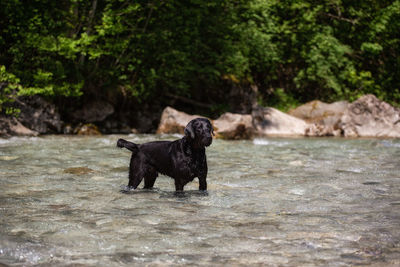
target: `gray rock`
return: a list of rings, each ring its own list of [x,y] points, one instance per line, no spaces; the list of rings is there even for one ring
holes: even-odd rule
[[[310,125],[305,121],[292,116],[270,107],[256,107],[252,113],[253,123],[255,130],[255,134],[259,136],[303,136],[306,134],[306,130]]]
[[[289,111],[288,114],[304,120],[309,123],[309,127],[306,130],[306,136],[341,136],[341,131],[338,125],[343,115],[347,110],[349,103],[346,101],[335,102],[330,104],[316,100],[307,103]]]
[[[218,118],[218,119],[213,121],[214,130],[217,138],[228,139],[234,139],[232,140],[241,139],[250,139],[253,135],[252,115],[248,114],[246,115],[230,113],[225,113]]]
[[[8,117],[0,116],[0,136],[4,137],[15,136],[15,135],[20,136],[36,136],[40,133],[33,131],[29,129],[20,123],[16,118],[12,117]]]
[[[325,125],[334,125],[338,123],[343,115],[347,110],[349,103],[346,101],[342,101],[331,103],[332,104],[322,102],[318,100],[314,100],[289,111],[288,114],[304,120],[307,122]]]
[[[191,120],[203,116],[194,115],[190,115],[186,113],[178,111],[170,107],[166,107],[162,113],[160,122],[158,128],[156,132],[158,134],[169,134],[178,133],[182,134],[184,133],[184,129],[189,121],[191,121]]]
[[[342,117],[339,125],[345,137],[379,137],[400,138],[400,109],[396,108],[385,102],[380,100],[373,95],[365,95],[349,105],[347,110]]]
[[[211,121],[213,125],[215,134],[217,138],[230,139],[247,139],[251,138],[253,131],[252,122],[252,118],[250,114],[244,115],[240,114],[226,113],[221,115],[217,120]],[[177,133],[184,134],[184,129],[190,120],[203,116],[195,115],[190,115],[183,112],[178,111],[170,107],[166,107],[162,114],[160,123],[156,133],[161,134],[170,134]]]
[[[60,115],[54,104],[48,102],[43,98],[39,96],[25,96],[17,99],[15,103],[15,107],[20,109],[21,111],[18,117],[18,121],[28,128],[40,134],[55,133],[61,133],[63,123],[60,118]]]
[[[100,122],[104,120],[110,115],[114,113],[114,108],[110,103],[100,100],[96,101],[92,101],[87,104],[82,108],[74,112],[73,112],[72,116],[76,121],[83,122]]]
[[[341,129],[338,128],[337,124],[335,125],[326,125],[319,123],[310,123],[305,132],[305,135],[311,137],[316,137],[331,136],[340,137],[342,133]]]
[[[356,137],[381,137],[400,138],[400,109],[394,107],[385,102],[381,101],[372,95],[367,95],[350,104],[344,101],[329,104],[318,101],[313,101],[289,112],[295,116],[284,113],[276,109],[268,107],[258,107],[254,108],[251,114],[243,114],[226,113],[216,120],[212,121],[216,132],[217,138],[232,139],[248,139],[254,136],[335,136]],[[157,133],[179,133],[183,134],[183,129],[189,121],[199,116],[187,114],[168,107],[163,112]]]
[[[64,170],[64,173],[67,173],[77,175],[85,175],[93,172],[95,171],[87,167],[71,167],[73,168],[68,168]]]

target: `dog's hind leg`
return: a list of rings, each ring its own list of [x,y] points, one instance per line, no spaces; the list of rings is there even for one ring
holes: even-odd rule
[[[136,189],[142,180],[145,175],[146,169],[146,165],[143,159],[143,154],[142,156],[140,152],[136,155],[133,154],[130,162],[129,173],[129,180],[128,187],[131,188]]]
[[[153,167],[149,166],[146,168],[146,172],[144,176],[144,189],[149,189],[153,188],[155,181],[158,176],[158,173]]]
[[[134,172],[134,170],[130,170],[129,175],[129,180],[128,187],[131,188],[136,189],[142,180],[143,178],[143,173],[139,171],[140,172]]]

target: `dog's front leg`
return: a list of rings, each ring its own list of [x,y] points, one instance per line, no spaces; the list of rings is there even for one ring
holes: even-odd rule
[[[205,157],[204,159],[203,165],[199,173],[198,177],[199,181],[199,190],[202,191],[207,191],[207,184],[206,180],[208,171],[208,168],[207,163]]]
[[[182,192],[184,187],[184,185],[181,180],[176,178],[175,181],[175,187],[177,192]]]
[[[207,191],[207,183],[206,181],[207,173],[204,175],[199,176],[199,190],[202,191]]]
[[[199,182],[199,190],[202,191],[207,191],[207,181],[206,181],[208,170],[206,162],[203,167],[198,176]]]
[[[175,196],[181,198],[179,197],[184,197],[185,195],[184,191],[183,193],[184,183],[181,183],[183,182],[179,180],[181,179],[175,179],[175,186],[176,190],[174,194]]]

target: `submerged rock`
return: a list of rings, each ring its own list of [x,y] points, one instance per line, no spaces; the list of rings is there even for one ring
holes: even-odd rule
[[[95,171],[87,167],[73,167],[71,168],[66,169],[65,168],[64,173],[74,174],[77,175],[81,175],[88,174],[93,172]]]
[[[18,156],[0,156],[0,160],[7,161],[11,161],[15,160],[19,158]]]
[[[259,107],[254,109],[252,113],[253,124],[255,129],[255,134],[259,136],[304,136],[309,125],[308,123],[303,120],[297,118],[282,112],[276,109],[268,107]]]
[[[225,113],[218,118],[218,119],[213,121],[214,130],[217,138],[230,139],[235,139],[233,140],[242,139],[250,139],[253,135],[252,116],[248,114],[246,115],[230,113]]]
[[[373,95],[365,95],[349,105],[347,110],[342,117],[340,123],[340,127],[345,137],[381,137],[400,138],[400,109],[396,108],[385,102],[380,100]]]

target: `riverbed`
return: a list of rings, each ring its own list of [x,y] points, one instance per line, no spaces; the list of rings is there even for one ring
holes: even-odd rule
[[[0,263],[15,266],[39,265],[50,266],[80,265],[89,266],[181,265],[246,266],[256,265],[279,266],[346,266],[351,265],[400,266],[400,140],[313,138],[288,139],[274,138],[237,141],[215,140],[207,150],[208,164],[208,194],[199,193],[197,179],[186,186],[184,196],[175,196],[173,179],[160,175],[153,190],[137,190],[128,194],[120,192],[128,180],[129,151],[116,148],[116,140],[121,137],[139,143],[157,140],[173,140],[180,137],[175,135],[131,135],[127,136],[112,135],[97,137],[55,136],[0,138]]]

